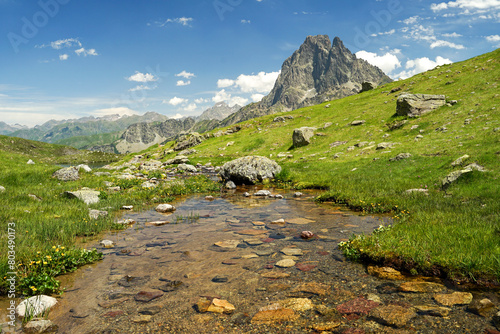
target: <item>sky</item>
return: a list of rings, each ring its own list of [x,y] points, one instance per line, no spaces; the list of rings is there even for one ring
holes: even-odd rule
[[[198,115],[218,102],[243,105],[258,101],[270,92],[285,60],[301,45],[308,35],[338,36],[353,53],[379,67],[393,79],[406,78],[442,64],[465,60],[500,47],[500,0],[413,1],[389,0],[208,0],[0,0],[0,122],[33,126],[54,119],[58,120],[112,114],[143,114],[151,110],[173,118]]]

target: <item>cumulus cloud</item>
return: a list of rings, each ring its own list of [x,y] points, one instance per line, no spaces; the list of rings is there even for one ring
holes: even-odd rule
[[[267,93],[271,91],[273,87],[280,72],[274,72],[268,73],[264,72],[260,72],[256,75],[247,75],[241,74],[236,80],[236,85],[240,88],[242,92],[249,93],[255,92],[256,93]]]
[[[265,96],[264,94],[260,94],[256,93],[258,94],[252,94],[251,97],[252,101],[255,102],[260,102]]]
[[[450,42],[442,40],[436,40],[435,42],[431,43],[430,48],[433,49],[437,47],[446,47],[453,48],[458,50],[465,49],[465,48],[463,45],[457,44]]]
[[[64,48],[78,47],[82,47],[82,44],[78,39],[74,38],[70,38],[66,39],[62,39],[51,42],[49,44],[37,45],[38,48],[50,47],[57,50]]]
[[[61,54],[60,56],[59,54],[59,59],[63,61],[68,59],[69,57],[69,55],[67,54]]]
[[[454,38],[460,37],[464,36],[455,32],[452,33],[446,33],[442,34],[443,37]]]
[[[459,0],[455,1],[452,1],[439,3],[435,3],[431,4],[431,10],[436,12],[452,8],[456,8],[473,10],[477,10],[496,9],[500,8],[500,0]]]
[[[176,86],[186,86],[191,84],[191,81],[187,80],[188,81],[180,80],[178,82],[177,80]]]
[[[235,83],[235,81],[230,79],[219,79],[217,83],[218,88],[226,88],[234,85]]]
[[[225,91],[227,90],[223,89],[221,91],[217,92],[213,98],[212,97],[212,101],[216,103],[223,102],[223,101],[227,103],[231,107],[237,104],[241,106],[243,106],[247,104],[249,100],[245,98],[238,96],[232,96],[232,94]]]
[[[98,54],[95,49],[86,49],[82,47],[82,48],[75,50],[75,53],[79,56],[83,55],[84,56],[98,56]]]
[[[175,23],[185,26],[191,27],[191,23],[195,20],[193,18],[187,17],[182,17],[178,18],[174,18],[172,19],[170,18],[164,21],[158,21],[154,22],[155,25],[159,27],[164,27],[171,23]]]
[[[243,24],[249,24],[252,22],[249,20],[242,19],[241,22]]]
[[[139,85],[135,87],[128,90],[131,92],[139,91],[144,90],[150,90],[152,89],[148,86],[143,85]]]
[[[138,71],[136,71],[135,74],[127,78],[128,81],[140,82],[144,82],[142,83],[157,81],[158,79],[153,74],[147,73],[142,73]]]
[[[487,41],[493,43],[500,42],[500,35],[490,35],[492,36],[487,36],[485,37]]]
[[[195,74],[187,72],[188,71],[183,70],[183,71],[175,75],[175,76],[180,77],[182,77],[186,79],[190,79],[196,76],[195,75]]]
[[[112,107],[114,108],[97,109],[93,114],[97,116],[102,116],[115,114],[124,115],[135,115],[139,113],[127,107]]]
[[[390,73],[396,69],[401,67],[401,64],[397,56],[388,52],[380,57],[376,53],[368,52],[363,50],[356,53],[357,57],[365,60],[369,63],[378,67],[385,73]]]
[[[171,104],[169,105],[175,106],[189,102],[188,101],[188,100],[183,98],[175,97],[166,102],[166,103]],[[165,104],[165,101],[164,102]]]
[[[413,16],[406,19],[402,21],[404,24],[409,25],[416,24],[420,19],[421,18],[417,15],[415,16]]]
[[[406,70],[394,76],[399,78],[404,79],[411,77],[415,75],[432,69],[438,66],[446,64],[450,64],[453,62],[449,59],[438,56],[434,61],[426,57],[413,59],[407,61],[405,66]]]
[[[184,117],[180,114],[178,113],[177,113],[176,115],[169,117],[172,119],[180,119]]]
[[[195,103],[191,103],[189,104],[185,107],[182,109],[187,112],[191,112],[196,111],[197,107],[197,104]]]

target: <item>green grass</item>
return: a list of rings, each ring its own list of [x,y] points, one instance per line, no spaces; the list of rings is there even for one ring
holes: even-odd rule
[[[240,123],[242,130],[236,134],[208,139],[196,147],[197,153],[189,157],[192,163],[210,163],[217,165],[245,155],[260,155],[270,157],[280,163],[286,172],[278,177],[280,184],[292,182],[295,189],[310,188],[327,189],[318,200],[344,204],[362,213],[385,213],[394,216],[394,228],[368,236],[359,237],[350,247],[358,253],[358,258],[412,269],[412,272],[432,273],[464,280],[500,280],[500,183],[498,178],[500,170],[500,131],[495,129],[500,127],[499,105],[500,49],[467,61],[443,66],[403,81],[394,82],[365,93],[285,113],[295,118],[284,122],[274,123],[275,114]],[[395,116],[397,95],[405,93],[445,94],[448,100],[458,100],[455,106],[444,106],[419,118],[408,118],[407,123],[394,130],[390,126],[407,118]],[[475,162],[486,167],[487,173],[474,172],[462,178],[445,191],[440,188],[443,177],[460,167],[452,167],[450,163],[465,154],[472,156],[466,163]],[[316,127],[325,136],[315,136],[309,146],[292,149],[292,130],[304,126]],[[165,160],[171,158],[176,154],[161,155],[175,143],[168,143],[160,148],[151,148],[145,152]],[[426,188],[430,192],[428,196],[420,194],[404,195],[405,189]],[[392,162],[388,160],[400,153],[411,153],[411,159]],[[392,149],[376,151],[376,145],[382,142],[396,143]],[[353,127],[349,124],[355,120],[366,120],[365,125]],[[347,149],[361,142],[374,142],[361,148]],[[335,147],[330,145],[338,141],[348,143]],[[278,158],[280,152],[294,157]],[[401,87],[401,91],[390,94],[391,89]],[[418,134],[424,135],[422,139],[414,140]],[[332,123],[331,127],[323,128],[325,123]],[[470,119],[470,125],[465,125],[465,119]],[[446,133],[437,129],[447,127]]]

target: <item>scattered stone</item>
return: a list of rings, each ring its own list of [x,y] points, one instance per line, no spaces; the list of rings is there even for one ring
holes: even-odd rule
[[[226,190],[227,189],[231,189],[229,190],[235,189],[237,188],[236,184],[232,181],[228,181],[225,185]]]
[[[297,312],[304,312],[310,310],[314,308],[314,306],[311,300],[307,298],[292,298],[284,300],[283,300],[278,303],[285,309],[290,309]]]
[[[301,127],[303,128],[295,129],[293,132],[293,137],[292,135],[293,143],[293,147],[297,148],[309,145],[311,143],[311,139],[314,135],[314,130],[315,132],[316,128],[308,127]]]
[[[282,253],[288,256],[301,256],[303,255],[303,251],[301,249],[297,248],[287,248],[289,247],[281,249],[281,253]]]
[[[352,126],[357,126],[365,124],[367,122],[364,120],[356,120],[352,122],[349,124]]]
[[[207,309],[207,312],[225,314],[230,314],[234,312],[236,308],[232,304],[225,300],[217,299],[219,298],[214,298],[211,302]]]
[[[124,302],[129,300],[128,296],[116,299],[107,301],[99,302],[98,305],[103,308],[110,308],[120,304]]]
[[[342,324],[342,322],[338,321],[334,322],[330,322],[317,324],[312,325],[312,329],[317,332],[321,333],[326,332],[331,332],[336,328],[341,326]],[[342,332],[345,333],[347,332]]]
[[[467,305],[471,303],[473,299],[473,295],[471,293],[465,292],[454,292],[450,294],[435,294],[434,297],[437,303],[446,306],[463,305]]]
[[[16,312],[19,317],[23,318],[26,313],[26,308],[28,308],[30,315],[35,317],[39,315],[42,315],[46,313],[53,307],[57,304],[57,300],[52,297],[44,295],[37,295],[24,300],[16,307]]]
[[[387,142],[383,142],[383,143],[378,144],[376,148],[376,150],[389,149],[393,147],[394,145],[394,143]]]
[[[203,297],[204,298],[199,299],[195,305],[196,310],[200,313],[206,313],[212,302],[212,301],[208,299]]]
[[[245,239],[244,242],[248,244],[250,246],[256,246],[261,245],[264,243],[259,239]]]
[[[420,293],[436,293],[445,290],[445,286],[441,284],[437,283],[429,282],[405,282],[400,285],[399,290],[403,292]]]
[[[398,116],[402,116],[417,117],[427,113],[440,107],[446,104],[446,97],[443,95],[415,94],[404,94],[399,96],[397,100],[397,108],[396,113]]]
[[[470,156],[469,155],[465,155],[452,162],[451,166],[453,166],[453,167],[462,165],[463,163],[464,162],[470,158]]]
[[[230,180],[237,184],[253,184],[257,182],[262,182],[273,179],[275,175],[281,172],[281,167],[275,162],[265,157],[255,156],[247,156],[225,163],[222,167],[220,173],[221,177],[225,180]]]
[[[140,324],[145,324],[151,322],[152,318],[152,316],[150,315],[140,314],[142,315],[134,316],[136,317],[132,318],[132,322]]]
[[[216,199],[212,196],[207,196],[206,195],[205,200],[210,201],[212,201]]]
[[[405,194],[409,195],[410,194],[421,194],[428,195],[428,189],[409,189],[405,191]]]
[[[126,220],[121,220],[117,222],[117,224],[122,225],[132,225],[136,223],[136,221],[132,219],[124,219]]]
[[[389,159],[391,161],[397,161],[407,159],[411,157],[412,155],[409,153],[401,153],[399,154],[393,158]]]
[[[155,211],[162,213],[170,213],[176,210],[177,209],[173,206],[169,204],[159,204],[155,209]]]
[[[271,222],[271,224],[279,224],[277,225],[285,224],[285,220],[281,218],[282,219],[278,219]]]
[[[157,187],[157,184],[147,181],[141,184],[141,186],[142,188],[147,189],[152,189]]]
[[[97,203],[101,200],[99,198],[100,192],[98,191],[92,190],[88,188],[83,188],[80,190],[71,192],[69,191],[64,192],[64,195],[68,197],[69,198],[77,198],[81,200],[88,205]]]
[[[200,133],[193,132],[187,139],[179,141],[174,147],[174,151],[182,151],[195,146],[201,143],[205,140],[205,136],[198,134]]]
[[[295,192],[293,196],[294,197],[296,198],[304,196],[303,195],[303,193],[299,192]]]
[[[85,172],[91,173],[89,172],[92,172],[92,170],[89,166],[84,164],[81,164],[75,167],[78,169],[79,172],[82,168]]]
[[[228,277],[226,276],[215,276],[211,281],[215,283],[224,283],[228,282]]]
[[[307,240],[313,238],[315,236],[313,232],[309,231],[302,231],[300,235],[301,238],[305,240]]]
[[[115,246],[113,241],[109,240],[103,240],[99,243],[105,248],[113,248]]]
[[[160,305],[150,305],[139,310],[140,315],[141,314],[148,315],[154,315],[160,313],[162,309],[162,306]]]
[[[421,314],[434,316],[441,317],[446,317],[448,316],[451,309],[446,307],[432,306],[424,305],[420,305],[418,306],[414,306],[414,307],[420,315]]]
[[[41,202],[42,200],[41,198],[36,195],[32,194],[28,194],[28,198],[29,197],[33,200],[35,200]]]
[[[316,268],[318,266],[316,265],[304,263],[297,263],[296,266],[297,269],[303,272],[308,272]]]
[[[177,167],[178,170],[180,171],[192,173],[197,173],[198,171],[196,167],[192,165],[186,164],[182,163],[184,164],[179,164]]]
[[[266,190],[260,190],[256,193],[254,193],[254,196],[258,196],[265,197],[270,196],[272,195],[270,191]]]
[[[167,165],[178,164],[187,163],[189,162],[189,158],[187,156],[181,155],[179,153],[179,155],[175,157],[172,159],[167,160],[164,164]]]
[[[260,311],[254,315],[251,321],[252,324],[264,324],[271,325],[277,323],[285,322],[289,322],[297,320],[300,316],[293,311],[294,310],[281,308],[280,309]]]
[[[290,120],[294,119],[294,117],[289,115],[285,115],[287,116],[279,116],[273,119],[273,122],[285,122],[286,120]]]
[[[52,178],[56,178],[61,181],[75,181],[79,179],[78,169],[75,167],[66,167],[68,168],[63,168],[58,170],[52,174]]]
[[[367,270],[368,274],[382,279],[393,280],[404,280],[405,276],[401,274],[402,273],[390,267],[382,267],[368,266]]]
[[[336,307],[336,308],[339,313],[349,315],[353,314],[360,315],[366,315],[373,309],[379,306],[381,304],[366,299],[362,297],[360,297],[341,304]]]
[[[229,249],[236,249],[240,242],[239,240],[225,240],[227,241],[216,242],[215,245],[222,248]]]
[[[107,211],[93,210],[89,210],[89,215],[90,219],[92,219],[96,220],[100,218],[101,217],[106,217],[108,216],[108,212]]]
[[[242,195],[245,197],[251,197],[251,194],[247,192],[246,192]]]
[[[500,330],[500,312],[499,312],[494,316],[493,317],[493,322],[496,327]]]
[[[133,205],[125,205],[121,207],[121,210],[125,210],[129,211],[133,210]]]
[[[58,326],[53,323],[49,320],[45,320],[39,319],[41,320],[32,320],[25,324],[23,328],[23,333],[33,334],[44,333],[56,333],[58,330]]]
[[[141,291],[135,295],[134,299],[139,302],[149,302],[153,300],[163,296],[164,294],[162,291],[149,289],[151,290],[147,290]]]
[[[295,266],[296,262],[294,260],[290,259],[284,259],[279,261],[275,264],[277,267],[284,268],[289,268]]]
[[[171,223],[168,221],[155,221],[153,222],[147,222],[146,221],[145,226],[154,226],[156,227],[165,225]]]
[[[165,284],[157,288],[160,290],[164,292],[171,292],[177,290],[182,286],[185,284],[181,281],[175,280],[174,281],[166,279],[159,279],[164,282],[165,282]]]
[[[464,169],[457,171],[452,172],[442,180],[442,189],[446,190],[449,186],[455,182],[461,177],[466,174],[470,173],[474,171],[485,172],[486,170],[484,167],[479,165],[475,163],[466,166]]]
[[[308,282],[310,283],[305,283],[295,288],[292,292],[296,293],[298,292],[322,296],[326,295],[330,289],[330,287],[326,285],[318,283],[312,282]]]
[[[245,235],[254,236],[266,234],[269,232],[267,230],[257,229],[249,229],[245,230],[235,231],[234,233],[241,235]]]
[[[496,306],[492,302],[491,300],[485,298],[483,299],[474,299],[472,302],[468,307],[468,311],[469,311],[483,317],[487,318],[491,317],[496,314],[498,310]]]
[[[35,163],[33,160],[29,159],[27,163],[29,165],[34,165]]]
[[[117,317],[125,314],[125,312],[120,310],[116,310],[118,311],[112,311],[108,312],[103,315],[104,317],[115,318]]]
[[[380,294],[390,294],[397,293],[399,290],[397,286],[393,283],[384,283],[376,287],[377,292]]]
[[[400,328],[405,326],[412,318],[416,316],[416,311],[412,308],[404,307],[396,305],[386,305],[388,306],[383,306],[373,309],[370,313],[370,317],[376,321],[384,325],[392,326]]]

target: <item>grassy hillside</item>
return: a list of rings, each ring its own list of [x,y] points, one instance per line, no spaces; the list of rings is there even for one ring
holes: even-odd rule
[[[87,149],[91,148],[95,146],[108,145],[116,141],[121,137],[122,131],[107,133],[91,135],[87,136],[79,136],[71,137],[66,139],[58,140],[55,144],[65,145],[77,148],[78,149]]]
[[[263,155],[276,160],[285,168],[279,178],[292,182],[297,189],[310,187],[327,189],[321,200],[343,203],[354,209],[367,213],[391,213],[395,223],[391,229],[369,236],[358,236],[342,246],[347,254],[354,258],[375,260],[405,267],[415,272],[427,272],[469,279],[481,277],[500,279],[500,184],[498,180],[500,169],[500,116],[498,111],[500,67],[500,49],[470,60],[440,67],[406,80],[390,83],[375,90],[338,100],[281,114],[295,117],[285,122],[273,122],[277,114],[240,123],[242,130],[235,134],[209,139],[196,147],[197,153],[190,157],[192,163],[207,163],[219,164],[246,155]],[[391,131],[390,126],[406,118],[395,116],[397,96],[406,93],[445,94],[448,100],[458,100],[455,106],[444,106],[419,118],[407,119],[407,124]],[[483,173],[475,171],[462,178],[445,191],[441,190],[441,180],[451,172],[460,168],[451,166],[452,162],[465,154],[471,155],[467,163],[477,162],[489,171]],[[304,126],[319,128],[311,144],[301,148],[292,148],[292,130]],[[405,190],[414,188],[428,189],[428,196],[422,194],[404,195]],[[411,153],[409,160],[389,161],[399,153]],[[394,148],[377,150],[377,145],[383,142],[392,142]],[[365,120],[366,124],[359,126],[349,125],[356,120]],[[159,148],[150,148],[149,152],[154,153]],[[173,158],[173,153],[163,159]]]

